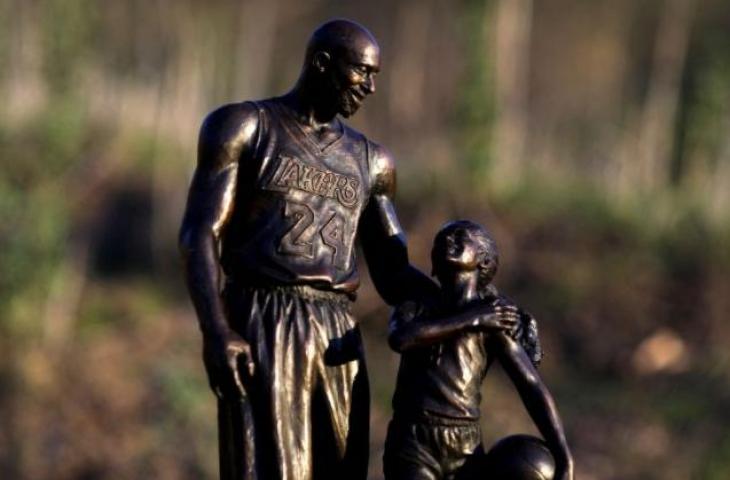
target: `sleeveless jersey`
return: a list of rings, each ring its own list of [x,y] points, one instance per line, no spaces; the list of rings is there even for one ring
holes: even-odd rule
[[[419,421],[426,417],[470,421],[476,421],[480,418],[481,386],[489,367],[490,359],[486,344],[487,338],[485,332],[473,331],[464,331],[434,345],[411,349],[402,353],[393,400],[394,417]],[[422,306],[409,301],[398,307],[398,316],[407,322],[412,321],[416,322],[429,317],[429,312]]]
[[[227,276],[259,285],[307,285],[322,289],[353,293],[360,284],[354,254],[354,243],[360,217],[369,199],[371,187],[369,163],[371,144],[363,135],[341,123],[341,135],[327,145],[322,144],[312,135],[306,132],[288,107],[275,98],[255,103],[259,114],[258,138],[253,159],[240,159],[233,214],[222,238],[222,260]]]

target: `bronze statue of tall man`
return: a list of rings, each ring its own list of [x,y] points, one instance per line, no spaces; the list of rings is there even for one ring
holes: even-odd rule
[[[180,233],[187,282],[203,335],[203,356],[210,383],[218,398],[221,479],[302,480],[337,478],[365,479],[367,474],[369,422],[369,389],[359,329],[349,310],[359,284],[354,247],[359,238],[376,289],[389,304],[437,291],[431,280],[409,264],[405,238],[394,211],[395,171],[391,153],[348,126],[339,118],[353,116],[367,96],[374,93],[380,53],[376,40],[364,27],[346,20],[333,20],[317,28],[309,41],[301,76],[291,91],[276,98],[225,105],[209,114],[200,131],[197,164]]]

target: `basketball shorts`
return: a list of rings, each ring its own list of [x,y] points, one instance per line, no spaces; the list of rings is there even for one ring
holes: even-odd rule
[[[344,294],[323,291],[304,286],[262,288],[229,284],[224,292],[227,315],[232,328],[251,344],[256,374],[246,379],[247,401],[219,400],[219,429],[221,477],[226,480],[291,480],[334,479],[363,480],[367,478],[369,423],[369,389],[360,331],[350,312],[351,302]]]
[[[471,456],[481,452],[481,434],[478,422],[443,419],[436,421],[403,421],[396,418],[390,422],[385,444],[384,461],[385,480],[437,480],[458,478],[459,473]]]

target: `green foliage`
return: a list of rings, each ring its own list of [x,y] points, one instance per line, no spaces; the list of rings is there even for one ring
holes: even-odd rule
[[[707,450],[705,460],[702,467],[695,478],[706,480],[721,480],[726,479],[730,470],[730,435],[725,435],[720,441],[716,442]]]
[[[12,183],[19,188],[35,188],[48,184],[56,184],[69,169],[77,165],[82,154],[87,146],[85,142],[90,136],[89,126],[83,106],[77,97],[66,97],[54,102],[45,110],[29,120],[27,124],[20,127],[7,125],[2,126],[0,137],[3,151],[7,153],[0,162],[0,167]]]
[[[44,13],[42,27],[45,74],[53,93],[64,95],[73,91],[82,67],[91,51],[95,41],[92,28],[95,24],[94,19],[99,4],[90,0],[75,0],[70,2],[62,0],[42,0],[41,6]]]
[[[489,36],[494,34],[490,29],[490,24],[484,20],[494,8],[494,2],[484,1],[467,1],[459,19],[463,38],[461,42],[465,49],[466,69],[462,77],[461,92],[453,121],[458,133],[457,137],[461,147],[459,152],[471,178],[482,178],[488,170],[490,164],[491,128],[494,117],[493,89],[494,61],[486,50]]]
[[[47,295],[48,279],[65,252],[64,248],[69,234],[70,207],[64,181],[85,148],[84,142],[88,133],[86,121],[79,108],[69,101],[54,106],[31,121],[22,129],[0,126],[0,148],[6,153],[0,161],[4,174],[0,181],[0,216],[4,219],[0,231],[0,248],[4,253],[0,258],[0,289],[2,300],[0,310],[12,307],[23,299],[31,305],[38,305],[38,300]],[[12,325],[14,315],[2,315]],[[36,317],[40,314],[36,310],[30,317]]]
[[[714,172],[720,161],[728,161],[727,131],[730,126],[730,117],[728,113],[730,102],[730,91],[727,87],[730,81],[730,52],[726,49],[717,47],[726,43],[727,27],[720,22],[715,21],[697,33],[695,41],[696,45],[689,60],[692,68],[688,69],[683,106],[684,115],[681,119],[679,137],[683,147],[680,153],[682,162],[677,168],[675,176],[679,178],[686,176],[692,177],[703,171]]]

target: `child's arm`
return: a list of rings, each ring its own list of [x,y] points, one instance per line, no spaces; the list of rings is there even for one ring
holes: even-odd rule
[[[493,345],[503,367],[516,387],[523,402],[530,415],[546,442],[556,460],[556,480],[573,480],[574,469],[572,456],[566,441],[562,423],[552,396],[542,381],[533,365],[523,349],[516,341],[507,335],[499,333],[492,336],[490,340]]]
[[[490,331],[510,331],[515,328],[519,319],[519,314],[515,306],[495,306],[488,304],[477,306],[461,312],[446,316],[434,317],[424,316],[423,310],[411,301],[396,308],[389,322],[389,346],[398,353],[412,348],[425,346],[440,342],[455,334],[469,328]]]

